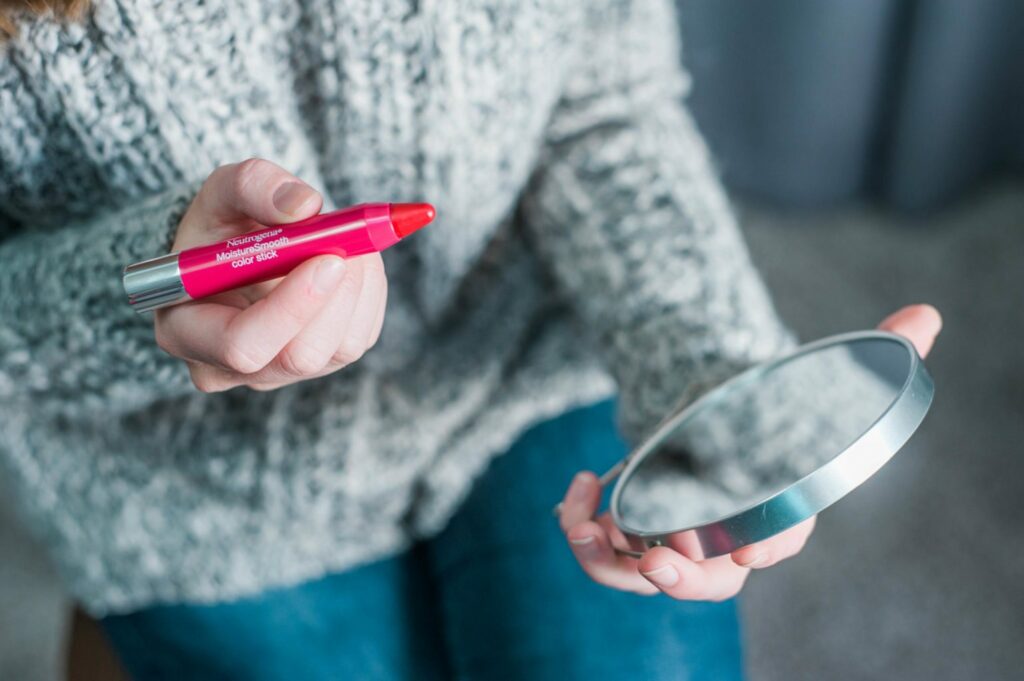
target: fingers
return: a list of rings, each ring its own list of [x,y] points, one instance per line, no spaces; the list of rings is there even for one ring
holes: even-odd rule
[[[647,551],[639,560],[615,552],[615,546],[625,546],[625,538],[606,513],[593,520],[601,498],[601,487],[594,473],[580,472],[574,479],[562,503],[559,518],[572,552],[584,571],[595,581],[611,588],[643,594],[662,592],[673,598],[684,600],[718,601],[734,597],[742,588],[752,567],[767,567],[798,553],[803,547],[814,528],[814,518],[763,542],[740,549],[732,554],[696,562],[668,547],[656,547]]]
[[[290,273],[267,295],[236,315],[225,330],[219,360],[228,369],[244,374],[254,373],[264,368],[315,318],[331,299],[342,281],[346,268],[345,262],[335,256],[320,256],[304,263]]]
[[[197,204],[206,215],[222,222],[226,222],[249,217],[259,223],[269,225],[289,222],[316,214],[321,207],[322,199],[318,193],[308,185],[272,162],[262,159],[249,159],[242,162],[219,167],[210,175],[197,196]]]
[[[382,293],[382,297],[377,316],[372,329],[370,338],[369,347],[374,347],[379,340],[382,332],[385,315],[387,296],[386,278]]]
[[[597,477],[593,472],[585,471],[576,475],[562,502],[559,517],[561,526],[566,535],[571,550],[584,571],[597,582],[612,588],[646,594],[656,593],[655,589],[640,576],[636,569],[636,560],[616,553],[606,527],[592,519],[600,504],[602,489]]]
[[[378,253],[352,259],[353,270],[358,268],[360,275],[360,291],[358,296],[354,298],[354,307],[340,336],[340,342],[336,342],[331,364],[339,368],[355,362],[376,342],[378,317],[382,322],[387,288],[382,259]]]
[[[364,289],[363,267],[356,261],[346,261],[346,272],[327,304],[310,323],[305,326],[285,347],[281,353],[262,371],[252,377],[254,383],[285,383],[319,374],[330,366],[336,369],[342,366],[335,361],[339,346],[346,342],[353,317]]]
[[[388,292],[388,287],[387,278],[382,258],[377,254],[376,259],[377,263],[376,268],[379,272],[380,278],[378,295],[379,299],[376,317],[372,323],[368,345],[369,347],[373,347],[378,341],[382,331],[385,315]]]
[[[816,518],[812,518],[764,541],[749,545],[732,552],[731,558],[734,563],[742,567],[759,569],[769,567],[797,554],[802,550],[814,529]]]
[[[187,361],[192,382],[201,392],[208,393],[222,392],[239,386],[243,384],[243,378],[239,374],[222,369],[212,365],[191,361]]]
[[[198,362],[221,365],[222,338],[225,330],[242,308],[216,303],[198,302],[190,304],[156,310],[154,320],[155,336],[158,346],[170,355],[192,363]]]
[[[609,535],[599,523],[589,520],[576,524],[568,530],[567,536],[571,550],[584,571],[596,582],[615,589],[643,594],[652,594],[658,592],[656,588],[638,573],[635,559],[618,554],[614,551]]]
[[[750,571],[737,565],[727,556],[695,562],[666,547],[655,547],[644,554],[637,566],[643,577],[662,592],[674,598],[682,600],[720,601],[733,597],[740,591]]]
[[[302,296],[302,280],[309,280],[309,262],[292,272],[264,297],[243,311],[218,303],[197,303],[170,309],[158,319],[158,341],[165,350],[188,361],[193,381],[203,392],[217,392],[244,385],[260,390],[270,390],[298,381],[327,375],[359,359],[375,343],[382,322],[386,297],[386,280],[381,259],[377,255],[344,261],[342,278],[322,303],[314,296]],[[323,256],[331,260],[342,262],[332,256]]]
[[[178,250],[212,241],[210,234],[224,236],[216,230],[228,230],[235,233],[253,228],[256,224],[269,225],[288,223],[316,215],[322,207],[322,198],[317,191],[280,167],[264,159],[250,159],[240,163],[221,166],[210,175],[182,220],[173,249]]]
[[[590,520],[594,515],[599,507],[601,496],[601,487],[596,475],[588,471],[584,471],[577,474],[573,480],[561,505],[559,520],[562,530],[567,532],[575,526]]]
[[[169,353],[187,360],[210,365],[236,374],[252,374],[264,368],[325,306],[340,283],[345,269],[343,261],[335,256],[323,256],[306,261],[283,279],[269,294],[243,310],[223,304],[200,302],[159,311],[156,319],[157,341]]]
[[[919,355],[923,358],[928,354],[934,342],[942,327],[942,319],[940,314],[933,306],[923,304],[904,307],[885,318],[879,325],[879,329],[898,334],[905,337],[913,343]]]
[[[313,321],[302,330],[266,368],[248,378],[246,383],[258,389],[271,389],[299,380],[327,375],[359,360],[374,343],[374,324],[383,314],[386,284],[382,262],[378,253],[346,260],[347,270],[332,299]]]

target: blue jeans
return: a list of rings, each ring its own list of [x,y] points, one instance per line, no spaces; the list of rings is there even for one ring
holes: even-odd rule
[[[247,599],[215,605],[165,604],[100,622],[134,680],[164,679],[325,680],[528,679],[532,681],[587,679],[703,679],[719,681],[742,678],[739,630],[735,603],[676,602],[664,596],[648,597],[614,591],[591,582],[577,566],[551,513],[577,469],[602,471],[625,454],[625,446],[615,431],[612,402],[571,412],[531,429],[503,456],[495,460],[443,533],[402,555],[288,588],[271,590]]]

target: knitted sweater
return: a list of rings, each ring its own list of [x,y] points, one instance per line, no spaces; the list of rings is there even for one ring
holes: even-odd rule
[[[635,437],[680,399],[780,350],[788,341],[746,253],[700,137],[681,102],[687,81],[680,68],[674,14],[667,0],[635,2],[331,0],[262,1],[168,0],[158,3],[99,0],[84,21],[62,25],[43,18],[23,18],[19,35],[0,50],[0,476],[28,525],[47,545],[72,595],[96,616],[158,602],[227,599],[337,571],[395,552],[441,529],[481,470],[530,424],[619,391],[622,426]],[[185,365],[157,349],[151,317],[135,315],[127,306],[119,278],[123,264],[164,253],[197,186],[218,165],[255,156],[273,160],[321,190],[334,207],[364,201],[430,200],[437,206],[437,222],[384,255],[391,293],[381,342],[358,363],[333,375],[266,393],[241,389],[204,395],[192,387]]]

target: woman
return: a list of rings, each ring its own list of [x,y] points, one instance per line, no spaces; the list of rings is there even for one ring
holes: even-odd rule
[[[70,592],[100,623],[135,678],[737,678],[741,673],[733,597],[752,567],[766,567],[800,550],[809,525],[723,558],[696,564],[663,547],[638,560],[615,558],[606,520],[591,522],[600,495],[593,473],[579,474],[569,489],[561,519],[572,553],[601,589],[581,579],[547,513],[573,470],[600,470],[623,455],[608,400],[617,389],[623,433],[635,438],[656,422],[685,390],[693,394],[791,344],[748,259],[699,135],[680,102],[685,89],[670,2],[533,3],[303,0],[297,3],[178,0],[150,5],[103,0],[86,9],[69,0],[40,15],[35,2],[4,3],[11,35],[0,63],[0,417],[3,463],[25,519],[49,546]],[[334,206],[374,200],[430,200],[439,220],[385,256],[353,259],[315,258],[278,281],[138,317],[124,303],[119,270],[127,263],[247,231],[257,224],[286,224]],[[926,350],[939,328],[934,310],[916,306],[886,322]]]

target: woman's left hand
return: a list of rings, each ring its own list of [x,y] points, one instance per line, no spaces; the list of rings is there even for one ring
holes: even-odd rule
[[[585,572],[597,582],[612,588],[644,594],[664,593],[676,599],[720,601],[733,597],[740,591],[751,570],[769,567],[800,552],[814,528],[814,518],[761,542],[743,547],[726,556],[694,561],[667,547],[654,547],[638,559],[616,553],[612,546],[627,547],[626,539],[606,512],[594,519],[601,497],[601,486],[592,472],[580,472],[574,479],[562,503],[560,521],[572,551]],[[926,356],[941,328],[941,316],[932,306],[916,305],[903,308],[885,319],[877,328],[904,336],[912,342],[921,356]]]

